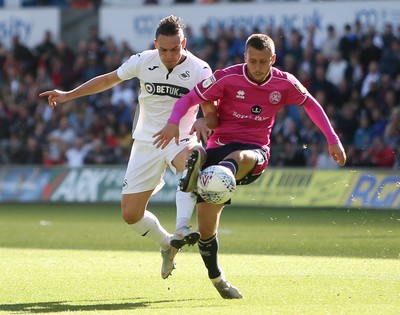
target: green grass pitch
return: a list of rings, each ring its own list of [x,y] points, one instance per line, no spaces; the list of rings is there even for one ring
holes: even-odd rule
[[[150,241],[137,235],[125,225],[120,216],[119,205],[15,204],[0,204],[0,314],[226,314],[400,314],[400,211],[391,210],[379,211],[354,209],[268,209],[227,207],[222,216],[219,233],[220,245],[220,262],[230,282],[239,288],[244,296],[243,300],[223,300],[211,284],[196,246],[184,248],[176,257],[177,268],[169,279],[163,280],[160,275],[161,258],[157,246]],[[172,207],[152,205],[151,209],[170,232],[174,229],[175,211]]]

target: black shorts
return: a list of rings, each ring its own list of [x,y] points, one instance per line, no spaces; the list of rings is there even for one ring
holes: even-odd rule
[[[252,170],[244,177],[242,179],[236,180],[236,185],[246,185],[251,183],[258,179],[265,170],[268,164],[268,152],[264,149],[256,145],[251,144],[237,143],[230,143],[223,146],[216,148],[206,149],[207,156],[204,164],[201,169],[203,170],[209,166],[214,165],[218,165],[218,163],[226,158],[230,154],[236,151],[249,150],[253,150],[257,157],[257,162],[254,166]],[[205,202],[199,195],[197,198],[197,202]],[[225,204],[230,204],[232,200],[228,200]]]
[[[251,144],[235,143],[230,143],[223,146],[216,148],[206,149],[207,157],[205,162],[203,166],[202,165],[202,170],[211,165],[217,165],[221,161],[225,159],[225,157],[232,153],[232,152],[246,150],[253,150],[257,157],[257,162],[252,170],[243,178],[236,181],[236,185],[246,185],[251,183],[255,181],[263,173],[266,168],[268,164],[268,155],[266,150],[256,145]]]

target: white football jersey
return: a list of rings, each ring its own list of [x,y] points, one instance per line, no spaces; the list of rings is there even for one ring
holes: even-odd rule
[[[188,93],[198,83],[211,76],[212,72],[208,64],[187,51],[187,58],[170,72],[167,69],[160,59],[158,51],[156,49],[144,51],[131,56],[127,61],[118,68],[117,73],[120,79],[125,80],[131,79],[135,77],[140,80],[139,107],[139,114],[133,134],[133,138],[140,141],[154,142],[152,136],[165,126],[175,103],[180,97]],[[190,109],[180,122],[179,128],[180,132],[180,139],[195,137],[195,135],[189,136],[191,128],[196,119],[199,106]]]

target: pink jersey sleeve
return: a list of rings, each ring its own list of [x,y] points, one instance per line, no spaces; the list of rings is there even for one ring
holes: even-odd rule
[[[287,79],[291,84],[289,85],[290,87],[287,94],[286,103],[288,104],[297,105],[301,105],[307,98],[310,94],[307,90],[300,82],[296,77],[289,73],[287,73]]]
[[[172,111],[169,120],[168,118],[168,123],[173,123],[171,124],[179,125],[179,123],[182,117],[188,112],[189,108],[198,104],[204,102],[204,100],[200,98],[200,97],[194,89],[187,94],[180,98],[175,104]]]
[[[340,141],[329,120],[325,112],[319,103],[318,103],[310,94],[305,102],[304,102],[303,106],[305,110],[311,119],[318,127],[323,133],[327,140],[329,145],[336,144],[340,142]]]

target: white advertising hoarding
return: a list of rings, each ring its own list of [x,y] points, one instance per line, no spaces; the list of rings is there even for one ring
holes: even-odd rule
[[[207,25],[214,34],[218,26],[239,28],[244,26],[251,31],[255,26],[263,33],[268,25],[275,27],[283,26],[287,31],[295,27],[303,32],[309,24],[313,24],[324,33],[327,26],[332,23],[341,34],[344,24],[360,20],[364,26],[374,26],[380,31],[385,23],[390,22],[395,26],[400,25],[400,0],[394,1],[358,1],[328,2],[288,3],[227,3],[203,5],[199,4],[185,5],[155,6],[135,6],[105,7],[100,9],[99,23],[101,36],[111,36],[118,42],[127,41],[133,49],[139,51],[152,47],[156,26],[160,19],[171,14],[182,17],[186,25],[190,26],[197,35],[202,26]]]
[[[9,48],[11,43],[11,39],[13,35],[17,35],[23,44],[29,47],[34,47],[42,41],[46,31],[50,31],[52,34],[54,39],[58,39],[60,36],[60,10],[56,8],[46,8],[24,9],[18,8],[20,9],[0,9],[0,40],[2,44]]]

